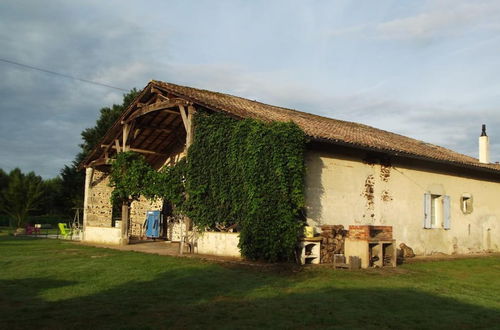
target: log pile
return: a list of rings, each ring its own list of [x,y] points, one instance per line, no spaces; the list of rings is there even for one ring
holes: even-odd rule
[[[334,258],[334,254],[344,254],[344,242],[348,232],[342,225],[324,225],[320,227],[322,231],[320,235],[322,237],[320,254],[321,256],[321,263],[333,263]]]

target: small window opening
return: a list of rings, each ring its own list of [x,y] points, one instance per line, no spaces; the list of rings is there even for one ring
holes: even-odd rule
[[[460,203],[461,207],[461,211],[465,214],[469,214],[472,213],[473,209],[473,200],[471,195],[469,194],[463,194],[461,197]]]

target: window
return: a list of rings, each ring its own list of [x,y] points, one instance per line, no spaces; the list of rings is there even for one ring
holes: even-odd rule
[[[441,195],[437,195],[431,194],[431,228],[438,228],[442,225],[443,219],[442,220],[443,212],[443,198]]]
[[[465,214],[469,214],[472,213],[473,209],[473,202],[472,195],[467,193],[463,193],[460,200],[461,211]]]
[[[451,224],[450,213],[450,197],[446,195],[441,195],[426,193],[424,196],[424,228],[428,229],[435,228],[439,228],[450,229]]]

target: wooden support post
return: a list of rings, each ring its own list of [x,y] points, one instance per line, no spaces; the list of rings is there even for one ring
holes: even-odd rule
[[[194,114],[196,111],[193,105],[188,106],[188,110],[186,111],[185,107],[183,105],[179,105],[179,108],[183,122],[186,132],[186,151],[192,143],[193,127],[192,119]]]
[[[85,173],[85,180],[84,199],[83,220],[83,228],[82,241],[86,240],[85,239],[85,233],[87,225],[88,217],[88,207],[90,196],[91,185],[93,177],[94,172],[94,168],[90,167],[87,167]]]
[[[184,215],[180,224],[181,228],[180,229],[180,240],[179,253],[182,257],[184,250],[184,242],[185,238],[184,229],[185,218]]]
[[[129,226],[129,206],[127,202],[123,202],[122,207],[121,231],[121,244],[126,246],[129,242],[128,228]]]
[[[124,125],[123,123],[122,136],[122,151],[124,152],[128,151],[128,147],[127,143],[130,129],[131,125],[127,123],[125,123]]]
[[[185,108],[183,105],[179,105],[179,108],[183,123],[186,130],[187,132],[188,128],[188,120]]]
[[[121,152],[121,150],[120,146],[119,139],[115,139],[115,148],[117,152],[117,153]]]
[[[179,105],[180,112],[186,132],[186,154],[189,148],[192,143],[194,129],[193,128],[193,116],[196,111],[195,107],[189,104],[187,111],[183,105]],[[182,255],[184,251],[184,244],[188,236],[189,226],[190,221],[191,221],[188,217],[184,216],[181,225],[181,234],[180,251],[180,255]],[[192,245],[191,247],[192,251],[193,249]],[[183,230],[185,226],[185,231]],[[189,196],[186,197],[189,198]]]
[[[188,126],[186,142],[186,147],[189,148],[193,141],[193,135],[194,131],[193,122],[193,117],[196,112],[196,110],[194,106],[190,105],[188,107],[188,114],[187,118]]]

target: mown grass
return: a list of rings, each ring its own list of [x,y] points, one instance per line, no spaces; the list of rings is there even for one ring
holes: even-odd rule
[[[337,271],[324,267],[307,267],[303,269],[291,267],[237,266],[188,258],[177,258],[89,247],[63,241],[12,237],[0,234],[0,323],[2,328],[43,328],[47,329],[68,328],[215,328],[219,329],[266,328],[280,329],[287,328],[393,328],[400,329],[498,328],[500,324],[500,257],[490,257],[403,265],[393,270]]]

